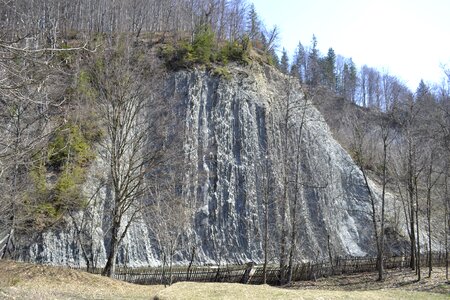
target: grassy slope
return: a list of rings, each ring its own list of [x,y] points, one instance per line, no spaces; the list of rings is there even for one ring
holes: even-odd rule
[[[426,281],[421,282],[423,289],[413,286],[409,286],[414,290],[405,290],[403,282],[398,282],[397,287],[388,282],[381,284],[376,284],[370,276],[358,275],[334,277],[327,279],[321,279],[316,282],[305,282],[297,283],[289,289],[273,287],[265,285],[258,286],[224,283],[203,283],[181,282],[166,288],[162,286],[142,286],[130,284],[96,275],[89,274],[85,272],[58,267],[54,267],[0,260],[0,299],[154,299],[241,299],[380,299],[449,299],[450,286],[444,284],[442,274],[436,276],[436,284],[445,285],[444,289],[428,288]],[[442,293],[417,292],[417,290],[437,291]],[[391,279],[403,278],[395,274]]]
[[[0,299],[151,299],[156,292],[163,288],[162,286],[142,286],[131,284],[76,270],[72,270],[65,268],[30,264],[7,261],[0,260]]]

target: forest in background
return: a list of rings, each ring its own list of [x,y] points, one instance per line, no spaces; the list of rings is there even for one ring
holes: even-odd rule
[[[4,195],[0,209],[1,256],[6,257],[15,251],[15,233],[48,227],[65,215],[87,205],[86,200],[79,193],[79,187],[86,179],[85,169],[93,160],[93,146],[105,138],[121,138],[125,132],[119,132],[111,125],[118,120],[100,118],[103,123],[97,122],[101,112],[111,116],[109,95],[124,94],[135,100],[132,107],[113,106],[116,111],[127,112],[131,123],[142,125],[133,113],[145,105],[139,95],[145,94],[135,83],[155,76],[153,65],[147,61],[149,74],[135,68],[151,50],[139,46],[144,41],[150,45],[165,44],[160,53],[169,68],[190,68],[197,65],[210,65],[219,75],[227,76],[226,64],[231,60],[246,64],[251,51],[256,52],[261,61],[272,65],[303,84],[324,114],[341,143],[349,152],[364,174],[376,179],[384,192],[388,190],[395,193],[397,216],[406,220],[411,248],[411,268],[420,268],[415,257],[420,255],[421,237],[426,236],[430,260],[432,246],[441,243],[448,250],[449,225],[450,123],[450,71],[443,66],[443,82],[430,87],[422,81],[416,91],[411,91],[396,77],[367,66],[357,67],[350,59],[341,57],[330,48],[325,56],[317,48],[318,39],[314,36],[309,46],[299,45],[291,62],[284,49],[278,59],[279,44],[277,27],[267,28],[260,19],[254,6],[243,0],[192,0],[66,1],[0,1],[0,136],[0,189]],[[141,192],[142,176],[123,179],[136,188],[131,195],[117,200],[119,211],[126,209]],[[381,236],[376,238],[380,248],[383,243],[384,206],[373,205],[374,226]],[[135,143],[137,151],[141,151],[146,137],[132,134],[130,140],[122,140],[124,144]],[[117,158],[117,177],[123,168],[142,169],[143,163],[138,159],[130,165],[122,166]],[[168,114],[160,99],[156,99],[157,113]],[[152,163],[158,165],[164,159],[154,154]],[[433,242],[433,235],[445,238]],[[443,225],[432,227],[436,219]],[[147,130],[155,131],[153,123]],[[90,64],[98,69],[85,68]],[[118,149],[106,149],[112,153]],[[129,45],[136,45],[132,51]]]

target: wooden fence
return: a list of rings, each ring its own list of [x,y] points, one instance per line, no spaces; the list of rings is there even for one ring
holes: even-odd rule
[[[188,270],[188,266],[175,266],[170,273],[167,267],[163,270],[161,267],[157,268],[122,268],[120,267],[116,269],[115,278],[121,280],[133,283],[146,285],[175,283],[181,281],[210,282],[220,282],[262,284],[264,275],[263,266],[259,265],[248,264],[246,265],[204,266],[193,266]],[[293,267],[292,274],[292,280],[297,281],[314,280],[318,278],[344,274],[349,274],[376,271],[376,258],[358,257],[335,258],[332,264],[328,261],[299,263]],[[384,259],[385,269],[402,268],[407,268],[409,265],[409,256],[399,256]],[[267,267],[266,273],[267,283],[276,285],[280,283],[280,277],[281,271],[279,267],[271,265]],[[434,253],[432,266],[446,266],[445,253]],[[424,268],[428,266],[428,260],[426,256],[421,256],[421,264]],[[95,269],[89,271],[97,274],[101,274],[101,269]]]

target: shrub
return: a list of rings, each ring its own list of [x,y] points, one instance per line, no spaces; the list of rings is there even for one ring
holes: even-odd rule
[[[48,192],[46,182],[46,170],[44,164],[39,161],[38,160],[38,164],[31,169],[31,177],[34,184],[35,191],[36,196],[42,198],[46,198]]]
[[[75,58],[75,55],[73,51],[59,51],[58,53],[57,51],[57,56],[60,61],[66,65],[68,65],[72,64]],[[65,44],[60,47],[63,49],[69,49],[70,47],[69,45]]]
[[[85,137],[79,126],[75,124],[67,124],[59,130],[58,129],[49,145],[47,166],[59,170],[61,170],[64,165],[68,163],[74,163],[82,166],[87,164],[94,156],[94,155],[91,149],[90,143]]]
[[[74,208],[79,207],[82,203],[83,198],[80,190],[80,186],[85,180],[85,175],[86,171],[81,167],[76,165],[72,165],[62,172],[59,177],[54,188],[54,197],[53,201],[55,208],[59,211],[63,211],[69,208]]]
[[[98,127],[94,122],[88,120],[83,126],[70,122],[63,126],[55,132],[49,143],[46,155],[35,154],[35,165],[31,168],[30,176],[34,184],[33,197],[34,201],[28,201],[29,205],[28,209],[32,209],[34,219],[29,221],[32,226],[43,229],[48,225],[52,223],[63,215],[68,210],[81,208],[85,203],[81,188],[86,178],[86,167],[95,157],[92,147],[93,143],[99,138]],[[47,179],[48,174],[51,179]]]
[[[243,44],[245,43],[239,43],[238,41],[235,41],[231,42],[226,42],[226,43],[220,50],[218,57],[218,61],[223,62],[221,63],[226,64],[230,61],[233,61],[242,63],[247,64],[249,63],[249,54],[248,48]]]
[[[82,95],[91,100],[96,98],[97,96],[97,92],[96,90],[92,88],[91,83],[92,78],[91,74],[87,71],[82,69],[79,73],[78,78],[76,91],[77,91]]]
[[[213,76],[221,77],[226,79],[229,80],[231,79],[231,74],[227,68],[225,67],[217,67],[212,71]]]
[[[196,32],[194,40],[192,44],[192,51],[194,62],[201,64],[210,64],[213,52],[215,36],[211,29],[207,26],[201,26]]]
[[[188,68],[192,67],[196,64],[210,66],[211,63],[216,63],[224,65],[231,61],[247,64],[249,63],[249,55],[251,44],[248,38],[244,36],[240,41],[226,41],[222,47],[216,46],[214,33],[212,31],[208,26],[202,26],[197,29],[193,42],[191,43],[185,41],[174,45],[164,45],[160,47],[159,52],[161,58],[165,60],[166,64],[169,69],[176,70],[183,68]]]

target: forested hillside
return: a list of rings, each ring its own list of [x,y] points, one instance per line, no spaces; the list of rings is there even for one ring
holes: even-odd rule
[[[377,254],[380,262],[386,254],[410,254],[410,268],[418,268],[416,257],[427,251],[431,262],[433,251],[448,251],[450,216],[450,70],[443,68],[443,81],[429,86],[423,80],[414,92],[393,75],[367,66],[356,66],[351,59],[340,56],[331,48],[323,55],[317,48],[319,37],[313,36],[310,46],[299,44],[292,59],[280,44],[278,27],[267,28],[259,17],[255,6],[244,0],[98,0],[0,1],[0,241],[0,257],[68,264],[104,265],[104,275],[113,275],[116,262],[134,265],[197,261],[204,263],[242,262],[250,260],[278,263],[284,269],[283,280],[289,281],[295,259],[331,259],[335,256]]]

